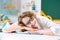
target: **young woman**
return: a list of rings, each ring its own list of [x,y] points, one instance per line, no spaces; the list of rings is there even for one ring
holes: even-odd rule
[[[24,12],[18,17],[18,23],[15,25],[16,24],[12,25],[10,27],[7,28],[4,28],[7,32],[16,31],[16,30],[21,30],[24,29],[23,31],[25,31],[25,32],[38,33],[38,34],[44,34],[44,35],[55,35],[56,33],[55,27],[57,27],[57,25],[53,22],[47,18],[45,18],[46,17],[40,16],[38,17],[38,16],[36,16],[36,14],[34,12],[30,12],[30,11]],[[16,26],[16,25],[18,25]],[[12,27],[11,27],[12,26]],[[14,27],[15,26],[15,27]]]

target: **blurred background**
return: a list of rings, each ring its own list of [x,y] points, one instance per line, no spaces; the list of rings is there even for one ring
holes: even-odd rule
[[[0,0],[0,22],[1,20],[1,16],[3,15],[7,15],[11,20],[13,22],[17,21],[18,14],[20,11],[20,0]]]
[[[41,1],[40,0],[36,1],[38,0],[0,0],[0,20],[1,22],[1,17],[2,15],[6,15],[10,18],[12,22],[16,22],[17,21],[17,17],[21,14],[20,13],[28,10],[32,10],[36,11],[38,15],[39,15],[41,7]]]

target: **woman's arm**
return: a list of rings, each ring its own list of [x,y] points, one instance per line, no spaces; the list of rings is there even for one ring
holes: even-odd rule
[[[36,33],[46,35],[56,35],[49,29],[45,29],[47,30],[39,30],[35,31]]]
[[[2,30],[4,32],[10,32],[18,30],[21,30],[23,28],[20,26],[16,23],[15,23],[11,25],[6,26],[8,25],[6,25]]]
[[[25,28],[27,31],[28,32],[40,34],[47,35],[56,35],[49,29],[41,30],[29,28]]]

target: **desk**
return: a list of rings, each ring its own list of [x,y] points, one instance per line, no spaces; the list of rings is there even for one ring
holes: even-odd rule
[[[0,40],[60,40],[60,37],[58,36],[51,36],[43,35],[39,35],[27,34],[22,34],[10,33],[0,33]]]

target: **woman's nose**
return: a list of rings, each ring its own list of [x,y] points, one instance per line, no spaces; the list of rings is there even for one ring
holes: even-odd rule
[[[31,22],[31,25],[32,27],[35,26],[35,22]]]
[[[37,22],[33,21],[32,20],[31,25],[35,25],[36,23]]]

